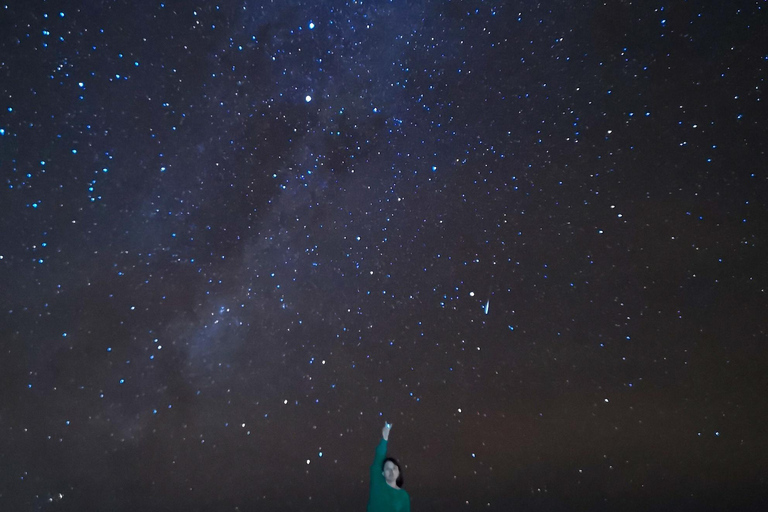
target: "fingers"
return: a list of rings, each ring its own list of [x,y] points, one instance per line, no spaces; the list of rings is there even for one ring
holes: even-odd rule
[[[391,428],[392,424],[385,422],[385,424],[383,428],[382,429],[382,436],[384,440],[388,440],[389,433]]]

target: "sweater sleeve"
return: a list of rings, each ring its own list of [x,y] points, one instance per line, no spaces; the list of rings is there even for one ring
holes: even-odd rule
[[[373,481],[375,477],[380,477],[381,475],[382,468],[386,455],[387,445],[387,441],[382,438],[377,447],[376,446],[375,456],[373,462],[371,466],[370,471],[371,480]]]

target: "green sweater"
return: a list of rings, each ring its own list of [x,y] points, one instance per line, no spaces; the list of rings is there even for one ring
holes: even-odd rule
[[[370,482],[369,499],[367,507],[367,512],[410,512],[410,501],[408,493],[402,489],[396,489],[387,484],[382,472],[382,468],[386,455],[387,440],[382,439],[376,449],[374,461],[370,469]]]

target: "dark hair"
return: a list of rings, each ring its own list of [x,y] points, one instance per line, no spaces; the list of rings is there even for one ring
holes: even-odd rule
[[[397,488],[402,488],[404,483],[402,470],[400,464],[395,458],[391,457],[387,457],[382,464],[382,472],[387,461],[391,461],[395,465],[396,465],[399,471],[398,477],[396,481]]]

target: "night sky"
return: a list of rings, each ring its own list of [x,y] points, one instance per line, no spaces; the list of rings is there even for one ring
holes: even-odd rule
[[[154,1],[52,2],[19,0],[0,5],[0,511],[362,511],[367,501],[368,471],[385,419],[393,423],[388,452],[401,460],[413,511],[765,510],[768,505],[768,212],[768,111],[763,93],[768,75],[766,2],[520,1],[262,1],[212,2]]]

